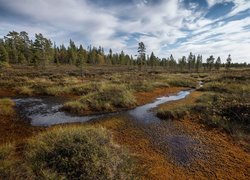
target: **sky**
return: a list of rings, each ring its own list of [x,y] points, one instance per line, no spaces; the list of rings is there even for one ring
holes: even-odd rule
[[[250,63],[250,0],[0,0],[0,38],[2,38],[10,31],[14,30],[19,32],[24,31],[28,32],[30,37],[34,37],[36,33],[41,33],[46,37],[57,43],[58,45],[63,44],[68,45],[71,38],[77,45],[82,44],[86,47],[91,44],[93,46],[103,46],[107,53],[110,47],[115,52],[123,51],[128,54],[133,55],[137,54],[138,43],[142,41],[146,47],[146,53],[150,55],[152,51],[160,58],[169,57],[172,53],[175,59],[186,56],[191,52],[196,55],[202,54],[204,59],[213,54],[216,59],[219,55],[224,63],[229,53],[231,54],[233,62],[245,62]]]

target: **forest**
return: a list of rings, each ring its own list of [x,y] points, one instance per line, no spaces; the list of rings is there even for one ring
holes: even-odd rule
[[[246,63],[233,63],[230,53],[223,64],[220,57],[215,58],[213,55],[203,60],[202,55],[196,55],[191,53],[176,60],[171,53],[170,57],[164,58],[160,58],[154,55],[154,51],[148,56],[146,52],[146,46],[143,42],[139,42],[136,56],[125,54],[125,52],[115,53],[110,48],[106,54],[103,47],[96,47],[89,45],[86,50],[82,45],[77,46],[71,39],[68,45],[63,44],[58,46],[49,39],[43,36],[41,33],[35,34],[35,39],[32,41],[27,32],[23,31],[19,33],[15,31],[11,31],[2,39],[0,39],[0,63],[3,67],[5,63],[16,64],[24,64],[36,67],[40,66],[44,67],[48,65],[63,65],[67,64],[79,67],[90,65],[120,65],[144,67],[154,67],[159,66],[164,67],[167,71],[192,72],[218,70],[222,67],[228,68],[233,67],[249,67],[250,65]]]

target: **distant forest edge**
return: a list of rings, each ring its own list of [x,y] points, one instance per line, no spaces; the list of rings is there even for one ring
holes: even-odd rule
[[[100,47],[89,46],[86,50],[82,45],[78,46],[75,45],[74,41],[70,40],[67,48],[63,45],[58,46],[49,39],[45,37],[40,33],[35,35],[35,40],[31,40],[27,32],[23,31],[19,33],[14,31],[7,34],[4,38],[0,39],[0,66],[8,66],[8,64],[24,64],[36,66],[45,66],[49,64],[56,64],[54,65],[66,64],[75,65],[79,67],[83,67],[88,64],[93,65],[101,64],[114,65],[118,65],[137,66],[140,68],[146,66],[152,67],[161,66],[170,71],[181,71],[198,72],[202,70],[206,70],[210,71],[214,69],[218,70],[222,67],[228,68],[235,67],[250,67],[250,64],[245,63],[233,63],[230,54],[226,60],[226,63],[222,63],[220,57],[216,58],[212,55],[204,61],[201,55],[195,55],[190,52],[189,56],[184,56],[178,59],[174,59],[173,55],[167,58],[157,58],[152,51],[150,56],[146,55],[146,48],[143,42],[139,42],[137,50],[138,54],[135,59],[133,56],[126,54],[122,51],[119,53],[113,53],[111,48],[106,55],[103,47],[99,46]]]

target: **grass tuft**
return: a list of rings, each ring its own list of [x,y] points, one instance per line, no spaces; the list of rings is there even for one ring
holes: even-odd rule
[[[18,87],[17,90],[18,94],[30,96],[33,95],[33,91],[34,93],[33,89],[27,86],[20,86],[22,87]]]
[[[6,116],[10,116],[14,114],[15,112],[14,108],[15,104],[11,99],[7,98],[2,98],[4,99],[0,99],[0,115]]]
[[[188,111],[187,107],[177,107],[179,108],[165,109],[159,109],[156,113],[157,117],[161,118],[159,119],[170,120],[180,120],[184,118],[188,113]]]
[[[95,111],[114,111],[115,109],[124,108],[130,108],[135,106],[136,104],[136,100],[132,93],[130,89],[124,85],[117,85],[105,83],[102,83],[97,90],[93,92],[83,96],[77,101],[73,101],[65,103],[63,109],[68,110],[66,111],[73,112],[79,114],[84,114],[84,111],[88,110]]]

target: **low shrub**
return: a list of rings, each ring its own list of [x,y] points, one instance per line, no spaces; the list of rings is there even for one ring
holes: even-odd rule
[[[63,128],[57,128],[42,134],[28,141],[25,151],[25,160],[26,166],[30,167],[31,171],[39,178],[51,179],[55,178],[60,179],[126,179],[130,177],[132,172],[131,158],[128,152],[124,151],[117,145],[112,142],[111,134],[106,129],[102,128],[80,127],[65,127]]]

